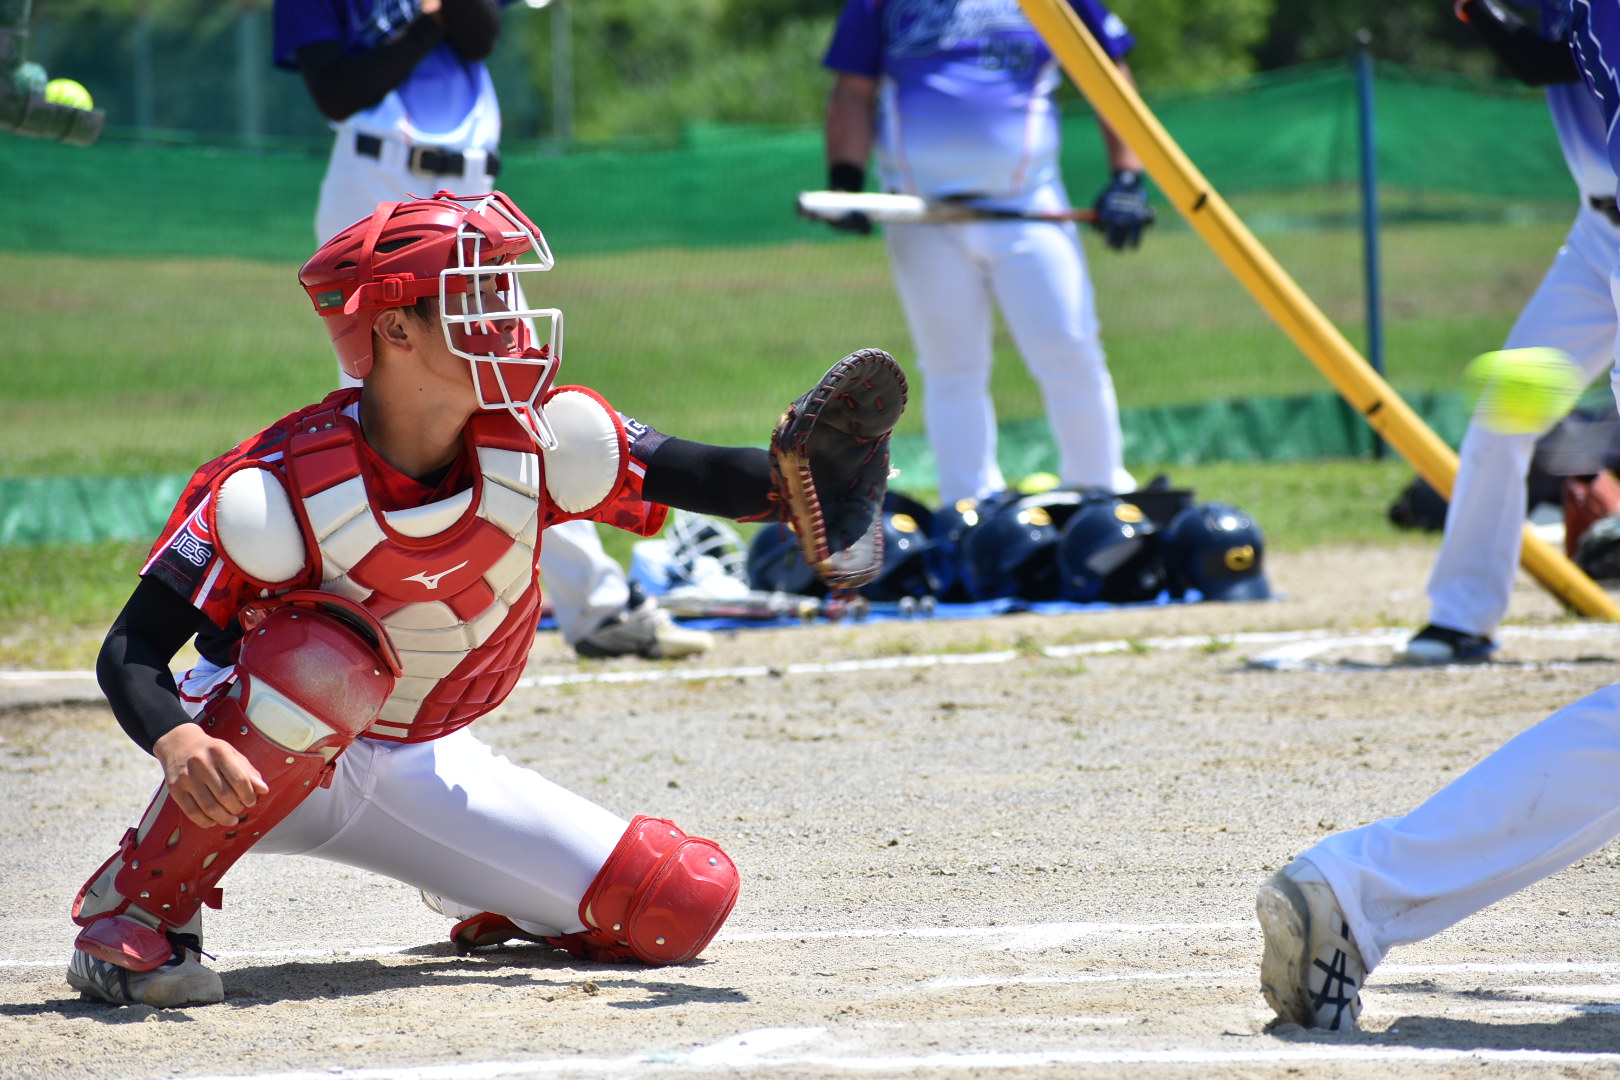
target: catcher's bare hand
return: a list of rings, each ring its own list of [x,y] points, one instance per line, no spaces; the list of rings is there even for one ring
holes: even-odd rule
[[[170,796],[188,819],[200,827],[231,826],[269,790],[261,775],[243,755],[227,742],[209,736],[196,724],[187,723],[170,730],[153,744],[153,752],[163,768]]]
[[[906,405],[907,391],[905,376],[891,356],[878,348],[855,351],[832,367],[815,387],[787,407],[769,442],[782,517],[796,534],[806,561],[830,587],[855,589],[873,580],[882,568],[882,504],[887,490],[890,436]]]

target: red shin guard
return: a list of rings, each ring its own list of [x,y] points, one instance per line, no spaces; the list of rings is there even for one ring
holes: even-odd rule
[[[355,603],[329,594],[291,593],[269,611],[244,617],[248,630],[239,653],[235,683],[203,709],[197,720],[209,734],[230,744],[256,768],[270,789],[230,827],[200,827],[189,820],[170,796],[166,785],[160,788],[138,827],[128,830],[115,853],[81,889],[73,904],[73,919],[83,927],[75,946],[94,956],[136,971],[152,970],[171,958],[168,932],[191,921],[202,905],[220,907],[219,880],[234,862],[303,801],[316,786],[328,784],[335,760],[375,718],[392,689],[399,670],[396,656],[380,625]]]

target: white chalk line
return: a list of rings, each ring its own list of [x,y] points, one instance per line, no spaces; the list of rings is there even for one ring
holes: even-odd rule
[[[1410,636],[1410,630],[1384,629],[1364,632],[1341,633],[1337,636],[1321,636],[1286,642],[1247,661],[1251,667],[1278,670],[1327,670],[1329,665],[1311,662],[1313,658],[1331,650],[1402,643]],[[1569,641],[1613,639],[1620,636],[1620,628],[1611,624],[1578,624],[1571,626],[1543,627],[1503,627],[1497,634],[1502,639]],[[1513,663],[1514,668],[1564,668],[1577,666],[1574,660]],[[1439,666],[1449,670],[1488,669],[1493,665],[1489,662]],[[1363,665],[1369,668],[1406,667],[1392,656],[1387,664]]]
[[[617,1057],[578,1057],[375,1068],[330,1067],[309,1071],[220,1075],[205,1080],[492,1080],[504,1077],[700,1071],[724,1068],[751,1069],[759,1073],[808,1068],[864,1073],[928,1070],[1006,1069],[1084,1065],[1254,1065],[1357,1061],[1401,1063],[1464,1061],[1533,1064],[1620,1064],[1620,1053],[1440,1049],[1366,1046],[1289,1046],[1260,1050],[1180,1048],[1145,1050],[1097,1049],[865,1055],[810,1045],[826,1038],[828,1028],[767,1028],[740,1033],[693,1050],[650,1051]],[[1031,951],[1086,937],[1116,938],[1155,934],[1229,935],[1234,931],[1258,931],[1245,920],[1215,922],[1014,924],[956,927],[867,928],[844,931],[770,931],[721,934],[719,942],[751,943],[799,940],[911,939],[999,941]],[[1146,982],[1256,981],[1257,966],[1218,970],[1081,973],[1057,976],[942,977],[920,981],[901,993],[988,986],[1027,986]],[[1565,998],[1560,1002],[1469,1002],[1468,1015],[1526,1017],[1620,1014],[1620,1002],[1568,1002],[1569,997],[1620,995],[1620,985],[1595,984],[1591,987],[1515,985],[1513,991]],[[1519,976],[1582,974],[1589,976],[1620,975],[1620,962],[1469,962],[1381,965],[1379,979],[1453,974]],[[230,955],[231,965],[251,960],[341,959],[403,953],[408,946],[352,946],[347,948],[270,950]],[[641,973],[603,970],[590,976],[599,982],[635,981]]]
[[[1127,936],[1173,932],[1202,934],[1236,930],[1259,931],[1252,920],[1239,921],[1151,923],[1075,922],[944,927],[908,927],[810,931],[723,931],[713,939],[719,944],[800,941],[832,941],[866,939],[1008,939],[998,947],[1009,950],[1030,951],[1058,947],[1083,937]],[[238,962],[289,961],[317,959],[327,960],[404,954],[424,946],[422,941],[405,944],[233,951],[221,957],[235,967]],[[34,960],[0,958],[0,967],[51,967],[66,963],[62,959]],[[611,979],[616,973],[604,972],[604,976]]]
[[[1035,924],[1015,924],[960,927],[928,927],[815,931],[796,931],[722,932],[715,940],[735,942],[835,940],[869,938],[946,938],[1011,936],[1018,940],[1008,947],[1037,948],[1054,947],[1082,937],[1101,935],[1118,935],[1180,931],[1204,932],[1245,928],[1253,926],[1252,920],[1217,922],[1131,923],[1071,922]]]
[[[1318,1045],[1234,1050],[1185,1048],[1142,1050],[1094,1049],[871,1055],[806,1052],[829,1033],[825,1027],[756,1029],[690,1050],[641,1053],[612,1058],[582,1057],[358,1069],[342,1068],[251,1074],[251,1080],[474,1080],[535,1075],[678,1071],[704,1073],[723,1068],[746,1069],[756,1075],[770,1070],[818,1068],[871,1073],[895,1073],[925,1070],[1011,1069],[1073,1065],[1287,1065],[1297,1063],[1506,1063],[1553,1066],[1618,1063],[1620,1054],[1597,1052]],[[192,1080],[250,1080],[242,1074],[218,1074]]]
[[[1252,968],[1201,971],[1082,973],[1059,975],[995,976],[941,976],[918,983],[920,989],[968,988],[984,986],[1051,985],[1170,980],[1217,980],[1257,977],[1258,964]],[[1503,963],[1465,962],[1461,963],[1383,964],[1376,969],[1376,980],[1386,980],[1392,977],[1426,977],[1461,974],[1506,975],[1521,974],[1620,974],[1620,963],[1608,962],[1513,962]],[[1593,996],[1580,987],[1514,987],[1509,989],[1566,995],[1582,989],[1582,996]],[[1620,996],[1620,985],[1603,988],[1602,996]]]
[[[518,688],[542,688],[595,683],[608,684],[758,678],[910,669],[943,666],[1002,664],[1029,654],[1015,649],[968,654],[927,654],[827,662],[808,662],[779,665],[748,665],[720,668],[651,667],[605,672],[584,671],[520,678]],[[1360,632],[1323,629],[1304,630],[1239,632],[1136,639],[1120,639],[1040,648],[1039,654],[1054,659],[1149,650],[1178,650],[1297,642],[1301,659],[1332,648],[1382,644],[1408,636],[1411,630],[1379,629]],[[1554,627],[1503,627],[1501,637],[1550,640],[1620,639],[1620,625],[1581,623]],[[94,689],[96,676],[90,671],[0,671],[0,684],[26,685],[31,682],[84,682]]]

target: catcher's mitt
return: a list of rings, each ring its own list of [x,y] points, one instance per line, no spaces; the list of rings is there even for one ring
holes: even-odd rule
[[[781,515],[796,534],[806,561],[832,588],[853,589],[872,581],[883,567],[882,509],[888,479],[890,434],[906,406],[907,390],[904,374],[891,356],[880,349],[862,349],[834,364],[814,388],[789,405],[773,432],[770,447]]]

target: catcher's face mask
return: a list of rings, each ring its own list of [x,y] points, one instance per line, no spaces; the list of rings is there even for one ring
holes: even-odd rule
[[[299,273],[301,282],[328,326],[344,372],[363,380],[373,364],[371,328],[378,314],[385,308],[411,306],[424,297],[436,296],[448,349],[468,361],[480,408],[509,410],[544,449],[555,449],[556,439],[540,405],[554,381],[562,344],[562,314],[557,308],[530,308],[520,282],[525,275],[551,270],[555,262],[539,229],[502,193],[463,197],[442,191],[432,198],[380,204],[375,212],[328,241]]]
[[[563,315],[557,308],[530,308],[521,285],[522,276],[550,270],[555,263],[541,232],[501,192],[486,196],[456,200],[469,208],[455,238],[457,261],[440,272],[440,309],[445,339],[452,352],[468,360],[481,409],[508,409],[546,449],[556,449],[556,440],[539,402],[553,383],[562,343]],[[536,347],[538,321],[545,323],[544,341]]]

